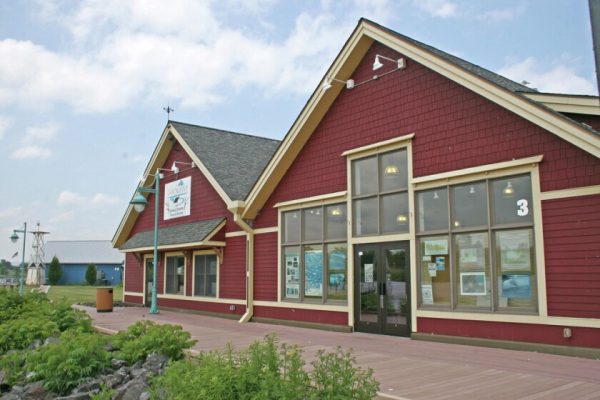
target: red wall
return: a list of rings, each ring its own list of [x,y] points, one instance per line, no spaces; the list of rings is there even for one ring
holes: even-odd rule
[[[128,303],[139,304],[143,304],[143,297],[141,296],[137,296],[125,295],[124,298],[124,302]]]
[[[167,307],[203,311],[225,314],[242,315],[245,311],[245,305],[234,305],[236,310],[230,310],[230,304],[202,302],[186,300],[164,299],[159,298],[158,303],[159,307]]]
[[[542,201],[543,219],[547,291],[548,303],[548,314],[554,316],[600,318],[600,195]]]
[[[417,318],[418,329],[419,333],[432,333],[442,335],[459,336],[500,340],[529,342],[556,345],[564,345],[596,348],[600,347],[600,336],[597,329],[572,327],[572,337],[568,339],[563,338],[563,328],[569,326],[559,326],[512,323],[503,323],[479,321],[424,318]]]
[[[348,325],[348,314],[344,312],[336,312],[312,310],[273,307],[255,306],[254,309],[254,316],[258,317],[288,320],[308,322],[323,324],[344,325]]]
[[[239,236],[233,237],[227,239],[227,245],[224,249],[224,256],[223,263],[220,267],[219,278],[220,290],[219,295],[221,298],[246,299],[246,236]]]
[[[278,253],[277,248],[277,233],[271,233],[255,235],[254,240],[254,300],[277,301],[277,290],[278,284],[277,279],[278,275],[277,266],[277,257]]]
[[[169,172],[165,172],[165,177],[161,182],[159,213],[159,227],[165,227],[222,217],[226,217],[227,221],[225,231],[236,231],[240,229],[233,221],[231,213],[224,202],[198,168],[191,170],[184,165],[179,165],[181,172],[177,176],[173,175]],[[164,188],[165,184],[190,176],[191,176],[191,215],[168,220],[163,220]],[[139,214],[129,237],[140,231],[146,231],[154,229],[154,206],[155,196],[151,194],[148,197],[148,204],[145,211]],[[189,157],[179,144],[176,144],[162,167],[169,169],[174,161],[191,162]]]
[[[125,267],[124,271],[125,277],[125,284],[124,291],[135,292],[143,292],[143,280],[144,272],[140,262],[139,264],[135,256],[131,253],[125,253]]]
[[[600,161],[595,157],[450,80],[409,59],[407,68],[350,90],[343,90],[263,208],[255,223],[256,227],[277,226],[276,211],[272,206],[278,202],[346,190],[346,158],[341,156],[343,151],[415,132],[413,143],[413,172],[415,177],[543,154],[544,160],[540,167],[542,191],[600,184]],[[358,83],[373,76],[372,62],[376,53],[396,59],[400,55],[377,43],[372,46],[352,77]]]

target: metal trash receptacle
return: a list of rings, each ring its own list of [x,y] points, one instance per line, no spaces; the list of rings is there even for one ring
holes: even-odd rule
[[[97,288],[96,295],[96,308],[97,312],[113,312],[113,288]]]

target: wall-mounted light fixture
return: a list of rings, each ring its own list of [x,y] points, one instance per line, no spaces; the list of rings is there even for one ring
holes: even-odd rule
[[[188,165],[191,167],[189,168],[194,168],[195,166],[194,162],[188,162],[178,161],[174,161],[171,167],[171,172],[175,173],[173,174],[178,174],[180,171],[179,166],[178,168],[177,164],[183,164]]]
[[[351,89],[382,77],[393,72],[407,68],[406,67],[406,60],[402,57],[396,60],[380,55],[376,55],[375,60],[373,64],[373,71],[380,69],[385,64],[382,64],[381,60],[390,61],[396,63],[396,68],[386,72],[380,75],[375,75],[371,78],[362,82],[357,83],[352,79],[345,80],[341,80],[334,78],[326,78],[322,85],[323,92],[331,88],[333,83],[336,82],[345,84],[346,89]]]
[[[375,71],[383,67],[384,63],[381,63],[381,60],[384,60],[394,62],[398,65],[396,69],[398,70],[406,68],[406,62],[404,58],[394,59],[389,58],[381,55],[376,55],[375,58],[372,68],[374,72]]]

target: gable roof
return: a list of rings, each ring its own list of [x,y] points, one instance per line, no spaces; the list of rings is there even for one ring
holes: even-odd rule
[[[252,187],[275,152],[280,143],[279,140],[265,138],[188,124],[174,121],[170,121],[171,124],[194,153],[203,163],[231,200],[244,200],[250,191]]]
[[[158,231],[158,248],[168,248],[168,246],[174,246],[183,247],[187,245],[197,246],[201,243],[207,241],[219,230],[224,226],[225,217],[216,219],[206,220],[160,228]],[[154,242],[154,229],[151,230],[139,232],[134,235],[121,246],[121,250],[128,251],[143,249],[153,248]]]
[[[360,63],[373,42],[378,42],[449,79],[554,134],[596,157],[600,157],[600,134],[591,127],[571,119],[543,104],[528,97],[537,92],[536,91],[469,62],[398,33],[390,29],[363,18],[352,33],[290,129],[271,160],[247,197],[242,217],[248,219],[254,219],[257,214],[302,149],[337,97],[345,87],[341,85],[333,85],[327,91],[321,90],[322,84],[333,79],[344,81],[350,79],[355,69]]]
[[[216,129],[174,121],[169,121],[166,126],[147,166],[140,186],[149,186],[152,182],[152,177],[157,169],[163,167],[166,160],[173,146],[174,139],[178,142],[229,208],[234,201],[244,200],[280,144],[278,140],[271,139]],[[112,240],[112,246],[121,247],[128,237],[137,217],[133,207],[129,204]]]
[[[90,263],[101,264],[121,264],[124,260],[123,254],[113,248],[110,240],[79,240],[69,241],[66,240],[62,241],[46,241],[44,248],[44,263],[49,264],[54,256],[58,257],[61,264],[86,264]]]

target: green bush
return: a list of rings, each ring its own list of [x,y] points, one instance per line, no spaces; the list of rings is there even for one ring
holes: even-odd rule
[[[5,374],[3,383],[5,383],[11,386],[25,381],[25,368],[26,362],[32,351],[30,350],[23,350],[21,351],[11,351],[0,358],[0,370]]]
[[[96,283],[97,277],[97,272],[95,264],[88,264],[85,275],[86,282],[90,285],[94,285]]]
[[[355,361],[350,352],[344,352],[339,348],[333,353],[318,352],[316,360],[312,363],[313,368],[312,372],[306,372],[300,349],[295,346],[278,345],[274,336],[270,335],[264,341],[253,343],[247,350],[235,353],[229,345],[224,351],[217,351],[203,354],[188,361],[178,361],[170,364],[164,375],[157,377],[153,380],[150,388],[153,398],[179,400],[198,399],[215,400],[236,399],[287,400],[324,399],[351,399],[362,400],[371,399],[376,395],[379,385],[374,379],[370,370],[365,371],[354,365]],[[326,368],[331,370],[330,375],[325,374]]]
[[[112,338],[112,345],[119,350],[117,357],[130,363],[144,360],[151,353],[161,353],[173,360],[178,360],[184,357],[184,350],[192,347],[197,342],[191,339],[190,334],[182,329],[181,326],[165,324],[165,325],[156,324],[152,321],[144,320],[131,325],[126,331],[120,332]]]
[[[50,264],[48,272],[48,280],[51,285],[57,285],[60,280],[62,276],[62,271],[61,266],[59,260],[56,256],[54,256]]]
[[[29,317],[16,320],[6,323],[0,325],[0,354],[3,354],[12,349],[24,349],[31,345],[34,341],[38,340],[42,341],[51,336],[58,335],[60,331],[56,323],[48,319],[33,317]]]

